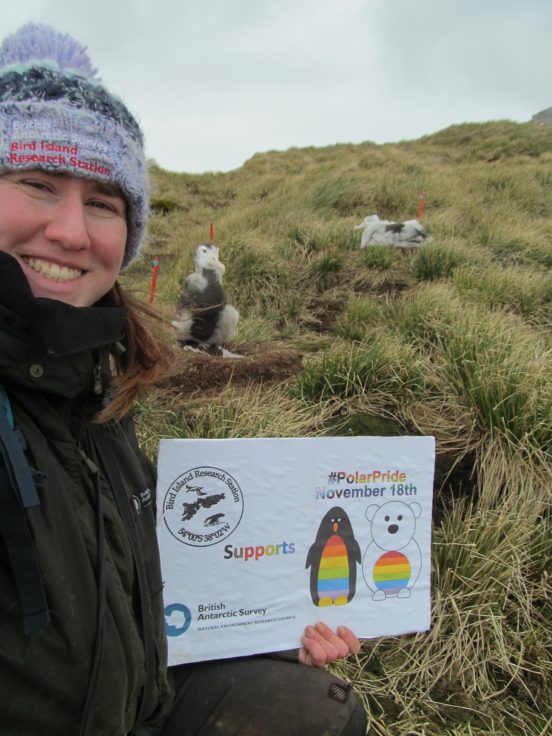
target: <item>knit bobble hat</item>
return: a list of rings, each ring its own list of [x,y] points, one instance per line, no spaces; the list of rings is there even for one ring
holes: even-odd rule
[[[110,94],[101,83],[85,48],[68,35],[44,25],[29,23],[5,39],[0,48],[0,172],[36,169],[52,172],[63,172],[119,186],[126,201],[128,231],[123,267],[128,266],[138,255],[143,243],[149,208],[147,171],[142,133],[137,122],[120,99]]]

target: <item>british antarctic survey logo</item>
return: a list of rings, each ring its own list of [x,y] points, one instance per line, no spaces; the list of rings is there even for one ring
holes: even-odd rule
[[[164,521],[171,535],[184,544],[196,547],[210,546],[218,543],[230,536],[240,523],[244,505],[242,491],[234,478],[222,469],[206,466],[201,466],[187,471],[174,480],[167,491],[163,505],[163,515]]]
[[[188,607],[180,603],[174,603],[165,607],[164,611],[165,625],[165,632],[168,637],[174,637],[179,636],[186,632],[191,624],[192,616]]]

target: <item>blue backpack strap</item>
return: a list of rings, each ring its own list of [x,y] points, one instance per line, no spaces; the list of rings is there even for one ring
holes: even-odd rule
[[[30,634],[46,626],[50,619],[39,562],[25,509],[38,506],[40,502],[30,466],[24,453],[24,438],[14,424],[13,415],[5,390],[0,385],[0,530],[7,550],[19,595],[25,632]]]
[[[4,388],[0,384],[0,402],[3,407],[9,424],[12,429],[14,428],[14,423],[13,414],[9,400]]]
[[[12,410],[5,390],[2,387],[2,402],[6,411],[0,413],[0,455],[6,454],[5,458],[12,471],[23,507],[30,508],[40,505],[40,502],[30,468],[24,453],[26,443],[19,429],[15,427]]]

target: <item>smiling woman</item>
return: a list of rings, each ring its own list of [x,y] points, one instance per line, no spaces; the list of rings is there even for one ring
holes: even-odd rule
[[[9,253],[20,263],[34,296],[55,299],[77,307],[92,306],[112,288],[120,271],[124,256],[127,233],[125,201],[115,188],[86,179],[35,170],[20,172],[8,172],[0,175],[0,250]]]
[[[182,666],[168,673],[161,578],[152,499],[156,472],[138,447],[129,411],[135,397],[154,386],[168,365],[170,353],[147,323],[155,314],[128,296],[117,283],[119,273],[140,254],[148,210],[148,185],[141,130],[127,108],[100,85],[84,49],[69,37],[44,26],[28,25],[0,46],[0,545],[0,731],[15,736],[129,736],[181,736],[198,733],[304,736],[326,733],[362,736],[365,722],[363,708],[343,683],[341,699],[327,695],[339,681],[317,668],[359,649],[357,636],[341,626],[336,632],[322,624],[306,628],[294,663],[258,658]]]
[[[148,185],[141,130],[126,108],[99,84],[84,49],[68,37],[44,26],[28,25],[0,46],[0,390],[10,414],[0,413],[0,607],[3,634],[0,638],[1,730],[11,734],[124,734],[160,721],[169,702],[160,575],[152,507],[134,516],[131,495],[150,496],[155,484],[154,470],[138,449],[128,410],[135,396],[152,386],[166,367],[169,353],[147,324],[154,314],[124,293],[117,283],[119,272],[137,257],[143,242],[148,208]],[[23,457],[16,436],[25,437],[26,453]],[[34,469],[41,485],[34,487]]]

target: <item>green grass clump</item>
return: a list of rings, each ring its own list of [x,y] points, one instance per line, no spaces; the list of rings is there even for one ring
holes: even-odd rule
[[[462,268],[456,272],[454,278],[454,284],[461,293],[468,294],[474,299],[482,302],[493,308],[498,307],[506,307],[519,314],[529,321],[537,323],[550,320],[552,297],[552,276],[547,273],[540,273],[532,270],[513,267],[502,268],[488,267],[484,269]]]
[[[326,179],[311,191],[307,201],[310,206],[327,217],[337,214],[342,215],[353,215],[368,206],[370,202],[365,184],[357,177],[339,177]]]
[[[499,433],[516,446],[530,445],[537,451],[551,452],[552,448],[552,358],[548,345],[537,335],[499,313],[489,315],[484,322],[479,312],[469,310],[443,337],[444,372],[456,392],[473,410],[484,427],[493,434]]]
[[[293,258],[299,254],[309,255],[322,252],[326,249],[341,250],[352,250],[358,247],[359,240],[358,233],[346,225],[340,225],[332,227],[316,225],[308,226],[302,225],[294,225],[286,234],[286,238],[280,251],[284,258]]]
[[[433,243],[428,243],[421,247],[412,262],[412,270],[416,277],[421,281],[433,281],[450,278],[453,274],[459,265],[469,262],[469,254],[459,249],[449,245]]]
[[[309,270],[309,279],[318,292],[326,290],[339,283],[339,276],[343,266],[343,258],[335,254],[329,253],[318,258],[311,263]]]
[[[389,300],[381,304],[381,312],[382,322],[405,342],[420,347],[423,353],[429,354],[440,339],[442,333],[454,320],[457,314],[463,311],[463,306],[459,298],[447,285],[437,283],[423,285],[413,292],[407,292],[398,298]]]
[[[360,342],[381,323],[382,307],[381,303],[373,299],[362,297],[352,297],[348,302],[346,307],[337,321],[334,329],[338,335],[349,340]]]
[[[232,295],[232,302],[237,308],[246,310],[259,306],[264,309],[274,308],[286,301],[290,285],[289,271],[285,264],[276,260],[271,253],[264,253],[250,246],[239,240],[233,240],[225,249],[225,263],[228,274],[225,279],[225,283],[228,293]]]
[[[368,268],[379,270],[384,270],[389,268],[397,261],[397,254],[393,249],[386,246],[377,245],[365,248],[363,252],[363,259],[364,265]]]
[[[285,244],[281,254],[285,257],[292,257],[298,252],[302,252],[306,254],[315,253],[320,251],[328,245],[328,237],[326,229],[318,230],[314,228],[302,227],[295,225],[287,232]]]
[[[322,357],[310,361],[301,375],[290,387],[292,395],[311,401],[323,401],[331,397],[348,398],[369,393],[401,393],[416,394],[422,391],[426,381],[423,364],[411,349],[388,336],[374,334],[370,339],[366,339],[363,343],[348,348],[344,345],[324,353]]]

